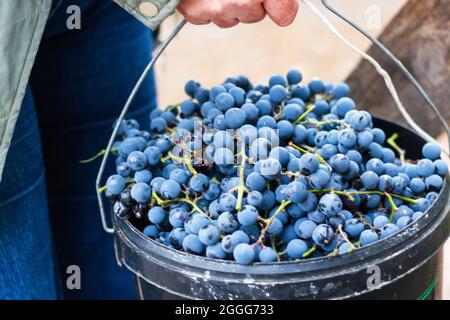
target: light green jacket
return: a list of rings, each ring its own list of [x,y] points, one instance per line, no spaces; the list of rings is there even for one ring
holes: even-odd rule
[[[48,0],[0,0],[0,183],[5,164],[6,158],[29,78],[49,13],[52,1]],[[180,0],[113,0],[154,31],[162,21],[173,13]],[[142,2],[149,2],[153,4],[155,10],[150,11],[155,15],[151,17],[141,14],[139,9]],[[97,0],[101,1],[113,1],[111,0]]]

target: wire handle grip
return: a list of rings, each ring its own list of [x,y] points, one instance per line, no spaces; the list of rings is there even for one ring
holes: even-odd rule
[[[112,146],[117,136],[120,126],[123,121],[128,110],[142,84],[156,62],[168,46],[185,25],[186,25],[187,21],[183,19],[176,27],[168,37],[161,45],[143,72],[132,91],[125,104],[118,119],[115,124],[112,134],[109,141],[99,169],[95,184],[103,229],[108,233],[114,233],[114,229],[108,226],[102,195],[100,191],[101,183],[105,168],[111,152]]]

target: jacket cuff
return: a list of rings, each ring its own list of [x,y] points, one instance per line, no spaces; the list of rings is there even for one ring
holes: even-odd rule
[[[156,30],[163,21],[168,17],[173,14],[180,1],[181,0],[113,0],[122,7],[152,30]]]

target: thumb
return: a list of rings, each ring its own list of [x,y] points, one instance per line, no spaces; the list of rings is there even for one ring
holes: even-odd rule
[[[264,7],[267,13],[274,22],[278,25],[283,27],[291,24],[294,20],[297,14],[298,8],[298,4],[296,0],[264,0]]]

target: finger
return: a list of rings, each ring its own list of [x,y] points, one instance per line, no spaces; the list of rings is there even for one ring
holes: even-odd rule
[[[297,14],[298,10],[298,4],[296,0],[265,0],[264,7],[267,13],[274,22],[278,25],[283,27],[291,24],[294,20]]]
[[[259,3],[253,6],[245,12],[240,12],[237,14],[237,18],[240,22],[245,23],[255,23],[260,21],[264,19],[266,15],[266,12],[262,4]]]
[[[183,7],[178,7],[178,10],[184,17],[189,23],[196,25],[203,25],[208,24],[212,21],[205,15],[199,15],[193,10],[186,10],[185,11]]]
[[[219,27],[222,28],[230,28],[237,25],[239,22],[240,21],[236,18],[226,18],[219,16],[215,16],[217,17],[213,17],[211,21]]]

